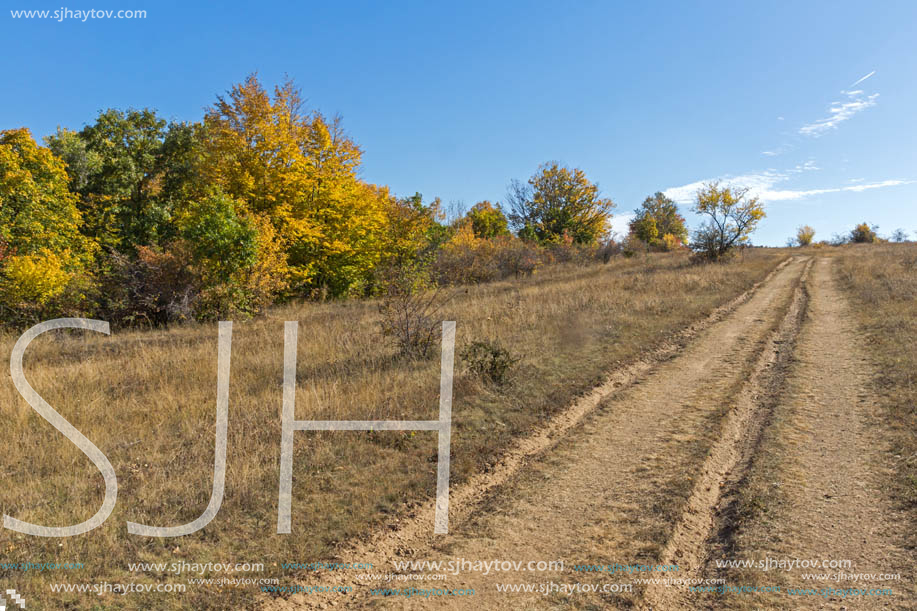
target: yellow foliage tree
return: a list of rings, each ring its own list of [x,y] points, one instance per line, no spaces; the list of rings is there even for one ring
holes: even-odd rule
[[[694,209],[696,213],[707,217],[708,221],[695,232],[692,247],[708,259],[715,260],[722,258],[736,246],[746,243],[760,221],[766,216],[763,206],[757,197],[748,197],[748,188],[721,187],[717,181],[705,185],[698,191]]]
[[[61,294],[73,278],[85,270],[92,260],[98,246],[80,233],[81,217],[76,205],[76,198],[68,189],[68,178],[64,163],[47,148],[38,145],[27,129],[0,131],[0,252],[0,304],[13,308],[42,305]]]
[[[275,88],[271,96],[253,74],[243,83],[236,85],[208,111],[205,118],[203,168],[205,180],[220,187],[235,199],[243,201],[250,212],[267,218],[282,241],[286,259],[281,266],[287,284],[293,293],[303,295],[319,288],[338,295],[362,289],[383,254],[391,205],[389,193],[360,181],[357,176],[362,150],[344,133],[339,119],[328,120],[318,112],[307,113],[300,93],[290,80]]]
[[[0,275],[0,295],[5,303],[11,306],[30,304],[42,306],[52,299],[64,291],[72,275],[65,270],[70,254],[65,252],[62,257],[46,248],[32,254],[11,256],[4,261],[2,277]]]
[[[815,230],[811,226],[805,225],[800,227],[797,229],[796,240],[798,246],[802,247],[811,245],[815,235]]]
[[[674,250],[678,248],[681,243],[679,239],[674,235],[670,233],[667,233],[662,236],[661,245],[662,250],[669,252]]]

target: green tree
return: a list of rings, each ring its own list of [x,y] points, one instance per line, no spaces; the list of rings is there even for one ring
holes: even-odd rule
[[[582,170],[562,167],[556,161],[541,165],[535,174],[525,184],[515,179],[511,184],[507,198],[511,209],[508,220],[521,238],[542,243],[561,243],[567,235],[577,244],[595,244],[607,231],[608,223],[615,205],[610,199],[600,197],[599,187],[589,181]]]
[[[488,201],[484,200],[474,205],[466,214],[466,218],[470,221],[474,235],[478,238],[487,239],[493,238],[499,236],[506,236],[510,235],[508,227],[508,220],[499,205],[495,206]]]
[[[630,223],[630,231],[639,239],[651,245],[657,245],[664,235],[672,235],[678,242],[687,243],[688,231],[684,219],[678,212],[677,204],[660,192],[656,192],[654,195],[646,197],[640,208],[636,209],[634,217]],[[650,236],[651,228],[655,228],[655,235]]]
[[[709,218],[695,233],[691,247],[708,259],[717,260],[728,254],[735,247],[745,243],[760,221],[766,216],[762,205],[757,197],[748,197],[748,188],[720,187],[718,182],[712,182],[704,185],[697,193],[694,212]]]
[[[202,180],[201,174],[202,160],[201,153],[202,143],[205,138],[203,124],[188,122],[172,122],[168,126],[161,145],[156,156],[155,169],[157,197],[162,207],[172,214],[186,202],[195,200],[212,193],[213,186]],[[171,236],[166,229],[161,229],[167,239]]]
[[[97,152],[88,150],[86,141],[75,131],[58,127],[55,134],[45,137],[45,144],[55,155],[65,162],[67,174],[69,178],[69,189],[74,192],[81,192],[87,187],[90,177],[99,171],[101,164],[101,158]]]
[[[125,111],[110,109],[99,114],[95,122],[85,127],[79,134],[93,163],[92,168],[78,192],[81,196],[81,206],[90,222],[87,227],[91,235],[96,238],[105,246],[133,253],[137,246],[160,242],[164,226],[170,222],[171,212],[158,196],[161,189],[161,170],[159,157],[167,133],[166,122],[149,109]]]
[[[227,282],[243,274],[255,264],[257,256],[257,232],[251,221],[239,215],[240,204],[215,189],[211,194],[196,202],[191,203],[178,219],[181,237],[187,241],[195,261],[211,282]]]

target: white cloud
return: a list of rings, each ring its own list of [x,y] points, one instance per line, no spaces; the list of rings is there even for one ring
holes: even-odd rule
[[[839,124],[848,120],[861,111],[876,105],[876,101],[879,96],[878,92],[867,96],[862,90],[841,91],[847,97],[847,101],[833,102],[828,110],[829,116],[805,125],[799,129],[799,133],[806,136],[819,137],[832,129],[836,129]]]
[[[750,196],[757,197],[763,202],[772,202],[796,200],[818,195],[843,192],[860,192],[873,189],[911,184],[917,181],[895,180],[888,180],[872,183],[860,183],[846,186],[804,190],[780,189],[776,187],[798,173],[819,169],[811,160],[790,170],[781,172],[771,169],[762,172],[736,176],[726,176],[715,179],[698,181],[684,185],[667,189],[663,194],[681,204],[693,203],[698,190],[707,183],[717,180],[722,186],[735,187],[748,187]]]
[[[874,70],[862,77],[853,83],[850,87],[852,88],[866,80],[872,76],[876,73],[876,70]]]
[[[794,173],[801,173],[801,172],[818,170],[822,169],[817,166],[815,160],[810,159],[802,164],[798,164],[789,172]]]
[[[861,184],[848,186],[807,190],[771,190],[761,195],[762,201],[779,201],[794,200],[821,194],[844,192],[860,192],[873,189],[909,184],[915,181],[891,180],[887,180],[875,183]]]
[[[636,216],[632,213],[617,215],[613,216],[610,222],[611,231],[620,236],[626,235],[629,231],[629,222]]]
[[[782,155],[794,149],[794,145],[788,143],[784,143],[777,147],[772,149],[766,150],[761,152],[761,154],[767,157],[774,157]]]

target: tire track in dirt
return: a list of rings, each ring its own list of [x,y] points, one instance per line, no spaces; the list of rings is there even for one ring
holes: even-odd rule
[[[710,451],[682,515],[660,557],[660,564],[677,564],[684,569],[678,576],[685,578],[703,578],[709,559],[709,541],[718,530],[718,512],[724,492],[737,484],[750,463],[758,446],[769,412],[776,404],[808,305],[807,279],[814,261],[809,259],[794,290],[793,299],[777,330],[767,341],[752,372],[735,398],[733,408],[725,418],[720,438]],[[650,609],[695,609],[698,595],[683,588],[654,584],[645,589],[643,607]]]
[[[721,597],[711,601],[711,608],[751,609],[751,605],[785,609],[915,609],[916,605],[914,551],[906,549],[903,534],[910,526],[906,516],[896,510],[883,492],[884,482],[895,476],[879,408],[870,381],[876,370],[860,343],[860,330],[831,270],[835,259],[824,257],[816,262],[810,283],[810,314],[799,336],[796,353],[775,413],[775,423],[760,448],[760,456],[769,458],[766,466],[753,465],[750,477],[779,491],[766,511],[741,528],[738,539],[713,542],[737,559],[790,558],[852,562],[848,568],[812,568],[763,572],[759,570],[723,571],[718,575],[756,585],[780,585],[782,595]],[[894,594],[873,596],[807,595],[787,596],[785,589],[891,589]],[[802,574],[837,575],[900,574],[901,580],[803,579]],[[708,567],[708,576],[717,576],[715,567]]]
[[[435,553],[467,547],[467,552],[450,554],[459,557],[519,559],[541,549],[545,560],[577,552],[568,545],[557,545],[563,531],[603,530],[617,522],[620,533],[614,538],[623,550],[640,526],[633,521],[633,514],[645,513],[646,487],[656,491],[665,480],[684,476],[678,457],[699,443],[687,425],[708,419],[756,357],[789,303],[806,261],[796,258],[785,261],[752,289],[677,335],[653,352],[612,372],[605,381],[535,433],[517,443],[491,472],[474,477],[451,491],[450,518],[452,532],[445,536],[432,536],[432,502],[367,542],[356,542],[341,549],[337,557],[374,563],[374,573],[393,572],[391,560],[443,557]],[[316,582],[323,586],[352,585],[354,594],[313,594],[263,601],[263,608],[283,610],[342,604],[355,606],[371,587],[405,585],[361,582],[348,572],[316,572]],[[558,478],[573,488],[555,490],[550,500],[523,481],[520,491],[512,489],[528,465],[537,465],[536,471],[576,468],[577,474],[566,472]],[[481,523],[480,519],[513,515],[526,516],[527,527],[519,529],[514,525],[493,540],[506,539],[506,545],[496,547],[476,538],[476,531],[498,532],[501,526]],[[517,595],[502,595],[504,599],[477,596],[463,601],[436,601],[448,605],[520,608]],[[595,515],[580,524],[570,523],[572,516],[581,513],[579,500]],[[647,476],[654,461],[666,463],[665,476]],[[568,448],[558,460],[544,454],[561,442]],[[516,510],[491,506],[502,498],[519,501]],[[373,601],[398,606],[414,606],[409,600]],[[674,443],[680,451],[665,455],[666,443]],[[447,587],[460,587],[470,582],[458,577]],[[600,460],[593,460],[607,446],[614,450]],[[585,430],[577,429],[575,439],[568,435],[589,418]],[[621,482],[610,476],[617,463]],[[613,515],[602,515],[610,503]],[[645,550],[631,549],[632,554],[646,554]],[[601,487],[603,494],[593,494],[597,485]]]

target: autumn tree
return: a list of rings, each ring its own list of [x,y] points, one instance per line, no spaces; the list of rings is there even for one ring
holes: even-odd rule
[[[82,218],[76,204],[76,198],[68,189],[69,180],[64,164],[50,149],[37,144],[27,129],[0,131],[0,249],[2,253],[0,264],[0,307],[37,309],[63,293],[90,264],[97,249],[96,244],[81,234]],[[84,295],[73,295],[74,304]]]
[[[868,223],[864,222],[855,227],[850,233],[849,241],[855,243],[871,243],[878,242],[879,240],[877,232],[878,226],[870,226]]]
[[[815,231],[811,226],[806,225],[798,227],[795,239],[796,245],[802,247],[811,245],[815,235]]]
[[[204,131],[203,173],[209,183],[220,186],[225,193],[242,202],[250,213],[262,214],[271,222],[287,253],[285,271],[293,294],[307,295],[318,289],[328,290],[333,296],[363,290],[375,266],[384,254],[391,201],[387,193],[363,182],[357,177],[362,151],[344,132],[339,118],[329,120],[319,113],[306,111],[301,93],[291,81],[286,81],[269,93],[253,75],[234,87],[206,112]]]
[[[898,243],[906,242],[908,238],[908,233],[902,228],[898,228],[892,233],[891,238],[892,241]]]
[[[475,237],[485,239],[489,239],[501,236],[509,236],[508,221],[499,204],[495,206],[488,201],[484,200],[475,204],[467,213],[465,217],[470,224]]]
[[[731,252],[733,248],[746,243],[760,221],[766,216],[763,206],[757,197],[748,197],[749,188],[721,187],[717,181],[704,185],[697,193],[694,210],[697,214],[707,217],[707,221],[695,232],[692,242],[692,248],[707,259],[718,260]]]
[[[683,244],[687,242],[688,233],[685,223],[685,219],[679,214],[677,204],[660,192],[656,192],[654,195],[646,197],[640,208],[636,209],[634,216],[629,225],[630,233],[642,241],[653,246],[666,247],[666,243]],[[671,237],[667,242],[663,240],[667,235]]]
[[[418,260],[423,264],[428,263],[437,250],[450,238],[450,229],[443,224],[445,216],[440,198],[436,197],[430,203],[424,203],[422,194],[418,192],[411,196],[402,198],[391,198],[387,209],[388,221],[387,237],[383,250],[383,258],[387,264],[404,264],[410,260]]]
[[[595,244],[607,231],[609,221],[615,205],[610,199],[600,197],[599,187],[588,180],[583,170],[561,166],[556,161],[542,165],[526,183],[516,180],[511,183],[507,197],[510,207],[509,221],[520,237],[545,244],[562,242],[567,235],[576,244]]]

